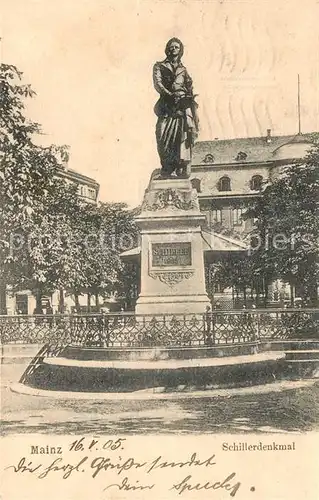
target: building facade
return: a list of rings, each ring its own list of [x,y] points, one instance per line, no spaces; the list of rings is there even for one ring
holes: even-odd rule
[[[199,195],[201,210],[206,213],[207,223],[210,227],[221,225],[238,235],[246,233],[252,229],[252,221],[243,221],[241,216],[250,201],[261,195],[266,184],[270,182],[279,174],[283,166],[291,164],[294,160],[303,158],[310,146],[310,135],[280,136],[273,137],[269,129],[266,136],[241,139],[219,140],[197,142],[194,147],[191,178],[193,187],[197,189]]]
[[[250,203],[260,197],[265,187],[281,174],[283,168],[304,157],[311,145],[311,134],[302,134],[282,136],[272,136],[270,129],[265,136],[240,139],[233,139],[198,142],[194,146],[191,177],[192,186],[198,191],[201,211],[206,214],[207,229],[232,238],[248,245],[249,233],[253,230],[254,220],[243,220],[242,216]],[[228,258],[228,254],[219,254],[213,251],[206,254],[207,278],[207,284],[215,303],[227,304],[231,308],[236,301],[238,305],[243,303],[242,297],[234,296],[234,290],[224,289],[222,284],[214,280],[214,270],[222,258]],[[270,299],[274,304],[283,298],[289,300],[290,289],[285,284],[278,282],[272,284],[269,294]]]
[[[312,134],[302,134],[282,136],[272,136],[270,129],[264,137],[256,137],[236,139],[200,141],[194,145],[190,179],[193,187],[197,190],[201,210],[206,216],[206,224],[202,229],[202,233],[206,281],[206,288],[213,308],[227,309],[258,306],[281,306],[290,302],[291,297],[296,291],[291,289],[289,285],[278,280],[266,286],[264,283],[238,290],[234,284],[232,263],[238,261],[240,269],[246,256],[250,241],[250,235],[254,227],[254,221],[242,217],[249,205],[262,195],[266,186],[283,173],[284,167],[304,158],[311,145]],[[140,261],[140,246],[122,254],[122,258],[138,268]],[[221,281],[219,270],[227,264],[231,278],[226,284]],[[155,170],[151,176],[157,176],[159,171]],[[139,293],[137,285],[135,300]]]
[[[67,165],[64,168],[60,167],[58,176],[70,183],[76,184],[79,187],[77,188],[78,196],[84,201],[90,203],[97,203],[98,199],[100,185],[92,178],[84,175],[72,169],[69,169]]]

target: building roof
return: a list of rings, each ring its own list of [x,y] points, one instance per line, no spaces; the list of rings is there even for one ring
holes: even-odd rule
[[[234,252],[243,251],[247,250],[247,245],[242,240],[236,239],[232,237],[226,236],[219,233],[213,231],[207,228],[203,228],[202,231],[203,246],[204,252]]]
[[[94,179],[90,177],[78,172],[75,170],[68,168],[64,168],[60,167],[59,169],[60,173],[63,177],[69,178],[71,180],[75,182],[82,183],[88,185],[92,185],[92,187],[99,188],[99,183]]]
[[[311,138],[312,134],[303,134],[280,136],[260,137],[239,138],[207,141],[199,141],[194,145],[192,165],[206,165],[237,163],[244,163],[266,161],[275,161],[277,150],[283,146],[294,145],[300,145],[304,144],[306,146],[311,143]],[[248,156],[244,159],[236,159],[239,153],[244,153]],[[211,161],[205,156],[212,155],[214,159]]]
[[[122,252],[120,255],[121,258],[127,258],[133,257],[140,254],[141,252],[141,248],[142,247],[139,246],[135,247],[126,251]]]

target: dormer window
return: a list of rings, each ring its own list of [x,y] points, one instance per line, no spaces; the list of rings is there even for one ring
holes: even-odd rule
[[[229,177],[228,176],[224,176],[219,180],[218,185],[218,190],[221,191],[231,191],[231,182]]]
[[[246,153],[242,151],[239,151],[235,159],[237,160],[235,161],[245,161],[247,158],[247,153]]]
[[[207,154],[203,160],[204,163],[214,163],[215,160],[213,155],[211,154]]]
[[[191,179],[191,184],[194,190],[195,188],[198,193],[202,192],[201,191],[201,180],[197,178],[193,178],[195,179]]]
[[[250,185],[251,190],[255,191],[259,191],[262,189],[263,177],[260,175],[255,175],[251,178]]]

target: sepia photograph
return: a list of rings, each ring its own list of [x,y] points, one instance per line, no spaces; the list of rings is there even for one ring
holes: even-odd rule
[[[209,0],[2,0],[0,26],[0,316],[1,370],[1,500],[84,499],[94,495],[98,499],[226,499],[230,497],[275,500],[319,497],[317,470],[319,434],[319,58],[318,1]]]

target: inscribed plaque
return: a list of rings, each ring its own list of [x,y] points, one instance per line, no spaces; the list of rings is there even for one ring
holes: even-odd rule
[[[176,243],[152,243],[152,266],[156,267],[189,266],[192,264],[191,253],[191,242],[180,242]]]

